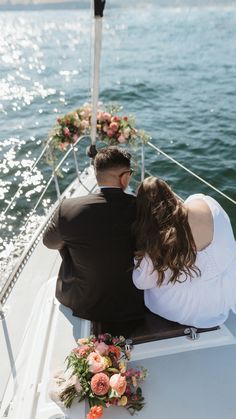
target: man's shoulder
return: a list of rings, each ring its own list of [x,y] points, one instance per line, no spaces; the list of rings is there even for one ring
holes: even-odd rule
[[[99,194],[95,193],[94,193],[83,196],[69,198],[65,198],[62,202],[60,207],[64,210],[75,207],[86,205],[90,203],[96,202],[100,200]]]
[[[99,204],[99,203],[103,204],[108,202],[106,198],[100,191],[94,193],[79,197],[69,198],[64,199],[61,204],[61,213],[67,213],[68,210],[71,210],[76,208],[80,208],[87,207],[94,204]],[[131,194],[122,193],[119,195],[119,199],[126,201],[128,205],[131,204],[135,204],[136,198],[135,196]]]

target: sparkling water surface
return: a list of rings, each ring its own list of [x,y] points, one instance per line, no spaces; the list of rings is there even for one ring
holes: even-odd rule
[[[112,2],[107,1],[103,25],[103,43],[100,84],[100,100],[104,103],[117,103],[123,106],[125,113],[135,115],[138,127],[150,133],[153,143],[235,200],[236,124],[236,2],[220,3],[196,7],[160,7],[157,1],[131,1],[123,9],[117,0]],[[92,16],[88,3],[88,8],[72,10],[2,11],[0,15],[1,34],[0,41],[0,119],[1,123],[0,162],[0,211],[4,211],[20,184],[24,181],[23,193],[12,210],[5,216],[1,216],[0,254],[3,270],[7,269],[4,264],[14,249],[12,239],[19,234],[22,221],[37,200],[38,193],[42,190],[50,175],[50,167],[43,160],[29,177],[29,169],[42,150],[44,142],[57,117],[76,108],[90,100],[91,60],[91,28]],[[207,193],[218,199],[229,214],[236,233],[236,207],[166,159],[148,149],[147,154],[147,169],[155,175],[164,177],[183,198],[194,192]],[[39,225],[41,213],[33,217],[22,237],[22,244],[27,243],[28,235]],[[60,184],[67,184],[75,175],[69,163]],[[43,204],[45,211],[56,197],[52,191],[45,196]],[[85,155],[80,154],[79,164],[82,169],[88,162]]]

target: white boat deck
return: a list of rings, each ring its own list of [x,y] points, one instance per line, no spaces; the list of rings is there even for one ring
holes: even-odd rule
[[[51,400],[48,395],[49,381],[54,372],[63,367],[65,358],[76,345],[76,339],[90,334],[90,323],[73,316],[71,310],[59,304],[54,298],[56,276],[60,262],[60,257],[57,252],[48,250],[40,242],[24,268],[6,305],[8,309],[2,324],[0,339],[1,372],[0,389],[1,398],[0,417],[11,419],[85,419],[88,406],[84,403],[76,404],[70,409],[62,409]],[[223,327],[218,330],[201,334],[200,340],[192,341],[185,337],[181,337],[138,345],[134,347],[132,359],[135,365],[144,365],[149,371],[149,376],[142,386],[146,404],[143,410],[137,415],[141,419],[236,419],[236,401],[234,384],[236,375],[236,317],[232,314]],[[130,418],[129,413],[122,407],[113,407],[105,410],[103,418],[122,419]],[[86,185],[92,188],[94,183],[92,169],[87,176]],[[81,186],[75,194],[86,194],[86,190]]]

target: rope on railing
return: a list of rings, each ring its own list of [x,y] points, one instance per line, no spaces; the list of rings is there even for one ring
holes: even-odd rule
[[[155,150],[173,162],[193,176],[205,184],[231,202],[236,205],[236,201],[227,195],[211,184],[201,177],[173,158],[150,142],[148,142],[147,145],[148,145]]]

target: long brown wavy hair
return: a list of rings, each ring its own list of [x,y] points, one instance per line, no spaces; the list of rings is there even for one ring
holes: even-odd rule
[[[157,285],[161,285],[164,280],[166,270],[170,269],[172,274],[168,282],[183,282],[179,280],[180,274],[185,274],[186,280],[188,276],[193,277],[194,273],[199,275],[200,271],[195,264],[197,250],[188,221],[187,210],[176,196],[167,183],[160,179],[151,176],[145,179],[139,187],[137,195],[137,216],[133,228],[136,239],[136,251],[135,256],[137,261],[136,268],[140,265],[142,259],[146,252],[151,259],[154,267],[158,274]]]

